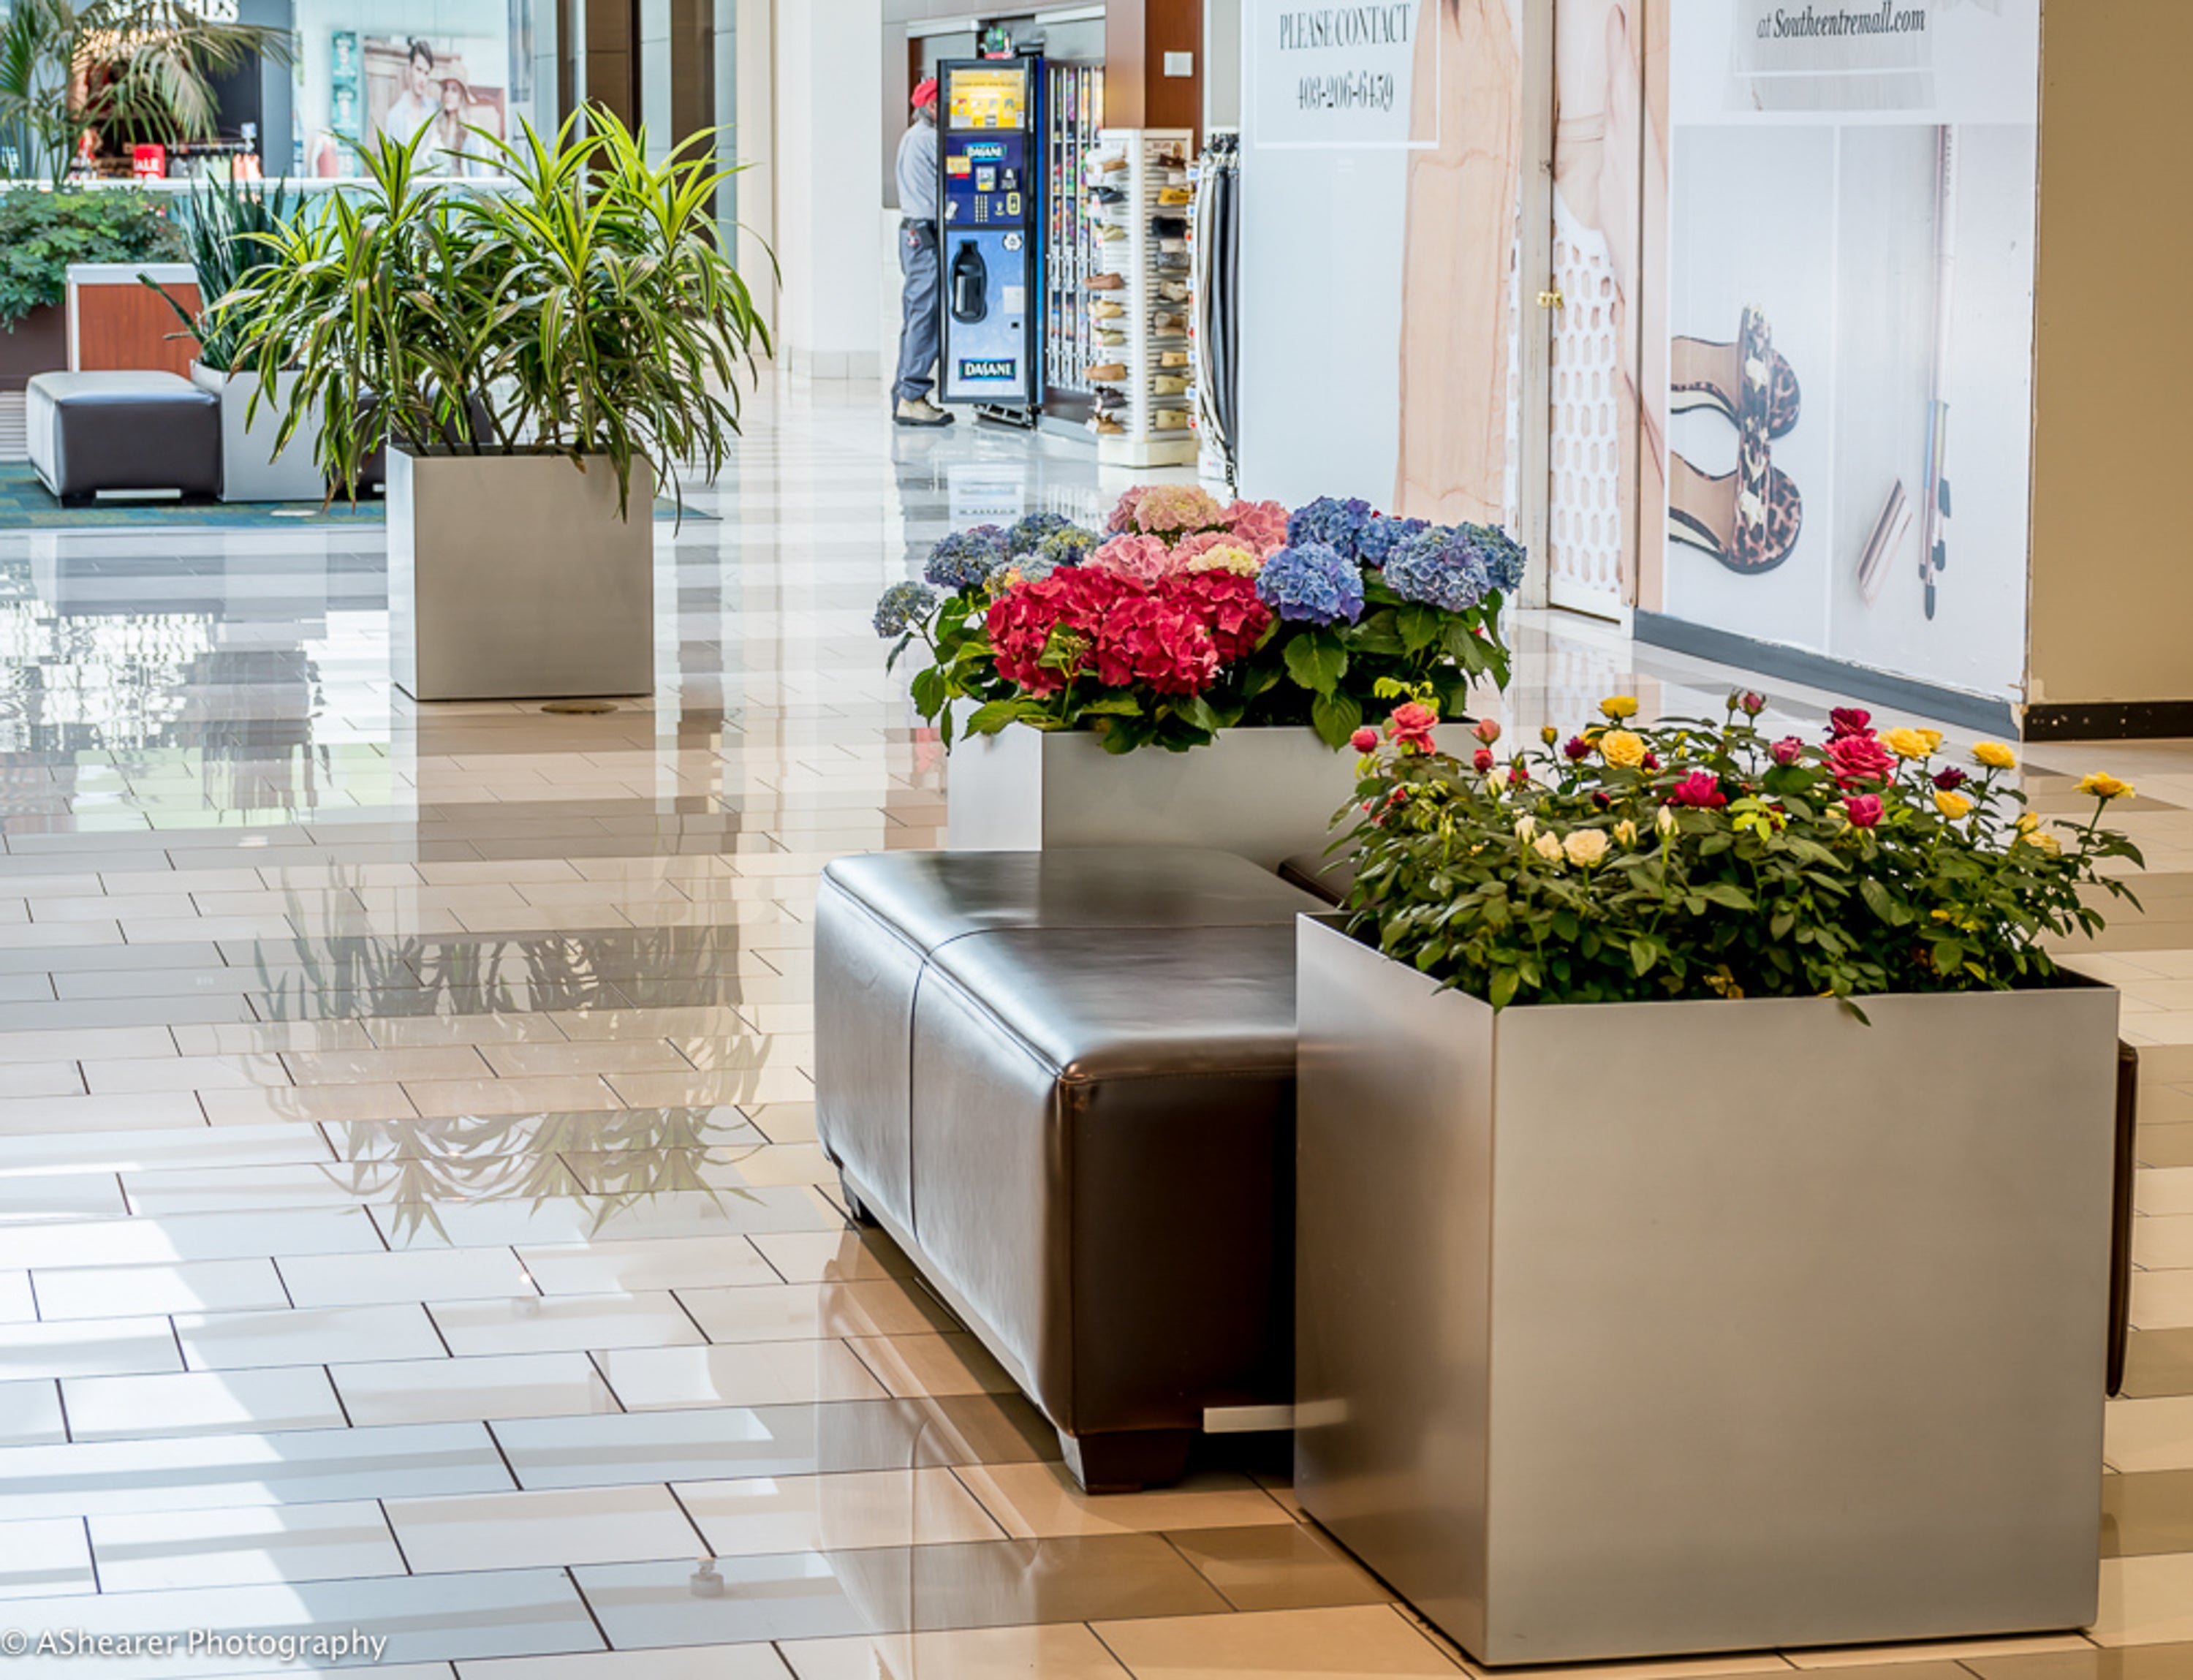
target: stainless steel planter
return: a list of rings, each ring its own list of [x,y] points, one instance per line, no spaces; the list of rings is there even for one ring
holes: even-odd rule
[[[1498,1665],[2074,1629],[2095,1615],[2117,996],[2107,988],[1869,1000],[1869,1028],[1829,1001],[1807,1000],[1491,1009],[1309,920],[1299,937],[1298,1494],[1309,1511],[1474,1656]]]
[[[294,373],[283,375],[272,398],[261,403],[256,416],[249,416],[251,398],[262,382],[256,373],[222,371],[193,362],[190,376],[194,384],[220,398],[222,442],[220,501],[226,502],[321,502],[326,495],[326,479],[315,458],[320,427],[317,409],[310,423],[301,426],[289,444],[277,453],[274,445]]]
[[[582,473],[565,457],[549,456],[418,456],[397,448],[388,450],[386,490],[392,658],[398,684],[422,702],[651,693],[654,685],[652,470],[644,462],[634,464],[628,519],[619,516],[616,479],[605,458],[592,458]]]
[[[1049,732],[1015,725],[995,735],[956,743],[948,761],[948,848],[954,850],[1029,850],[1120,846],[1194,846],[1230,851],[1270,868],[1291,856],[1321,853],[1330,840],[1331,818],[1349,800],[1355,783],[1357,754],[1329,748],[1308,728],[1245,728],[1225,731],[1212,743],[1182,754],[1148,748],[1125,754],[1109,754],[1091,732]]]

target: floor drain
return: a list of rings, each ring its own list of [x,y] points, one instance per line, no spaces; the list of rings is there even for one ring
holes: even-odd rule
[[[605,700],[575,699],[547,702],[541,708],[543,713],[563,715],[591,715],[613,713],[618,708],[614,702]]]

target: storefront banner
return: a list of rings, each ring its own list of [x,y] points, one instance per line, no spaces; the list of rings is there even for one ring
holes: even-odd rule
[[[1259,144],[1268,148],[1400,148],[1436,146],[1438,34],[1428,43],[1434,89],[1423,106],[1434,118],[1428,132],[1411,133],[1412,86],[1417,72],[1418,0],[1385,0],[1371,4],[1306,5],[1300,0],[1246,0],[1244,9],[1249,101]]]
[[[1894,6],[1691,0],[1674,9],[1668,543],[1663,611],[1694,623],[1995,698],[2017,698],[2024,668],[2037,160],[2039,0],[1900,0]]]

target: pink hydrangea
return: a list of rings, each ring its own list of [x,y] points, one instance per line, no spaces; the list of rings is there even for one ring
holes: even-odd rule
[[[1123,492],[1106,523],[1105,530],[1107,534],[1114,534],[1135,530],[1134,517],[1137,506],[1148,486],[1132,486]]]
[[[1177,538],[1185,533],[1208,530],[1222,525],[1226,509],[1200,486],[1187,485],[1163,485],[1142,488],[1131,513],[1132,530]]]
[[[1226,530],[1194,533],[1174,545],[1171,553],[1175,565],[1188,571],[1227,570],[1253,576],[1261,567],[1263,556]]]
[[[1085,564],[1086,567],[1145,582],[1154,582],[1171,574],[1178,569],[1171,551],[1163,540],[1154,536],[1124,534],[1114,536],[1099,547]]]
[[[1237,500],[1224,510],[1224,520],[1231,535],[1261,557],[1267,557],[1286,544],[1288,510],[1275,501],[1245,502]]]

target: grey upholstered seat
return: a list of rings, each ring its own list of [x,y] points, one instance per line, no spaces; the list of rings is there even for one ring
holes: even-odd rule
[[[32,376],[26,390],[28,457],[48,490],[66,503],[87,500],[100,490],[175,490],[186,495],[215,496],[220,487],[220,398],[176,375],[154,371],[47,372]]]

